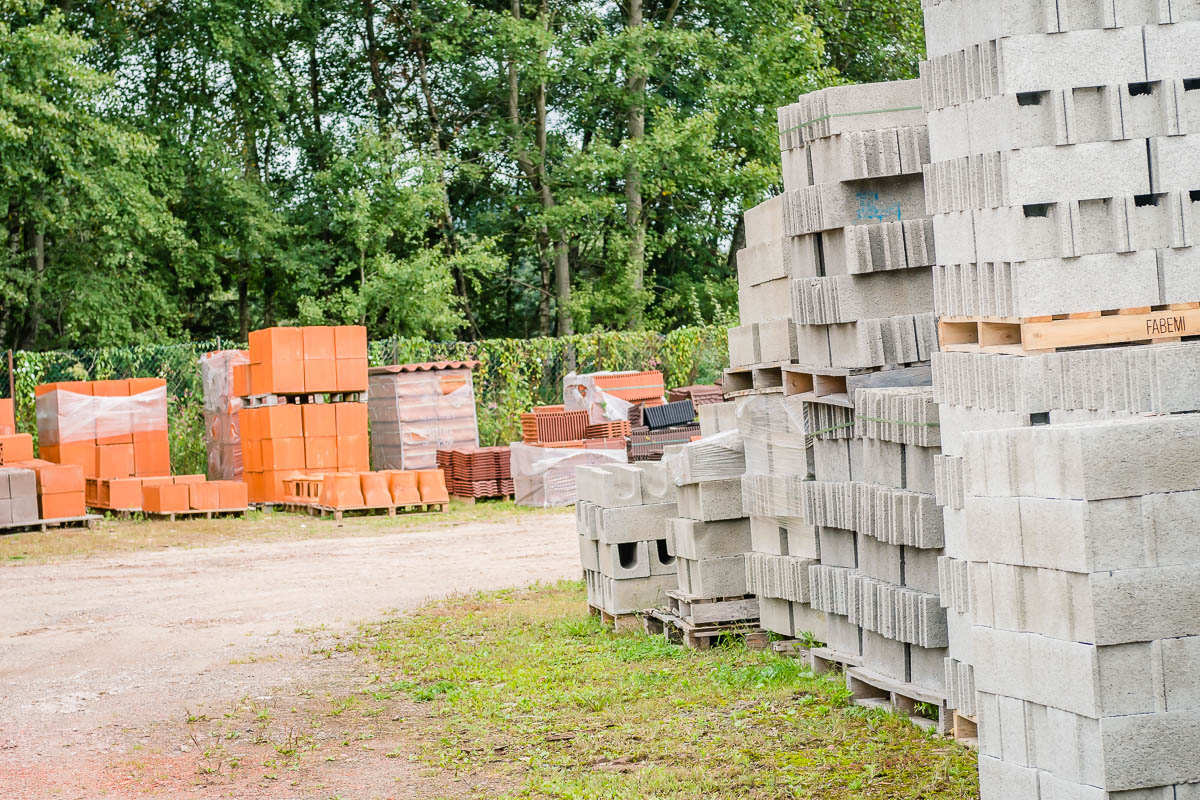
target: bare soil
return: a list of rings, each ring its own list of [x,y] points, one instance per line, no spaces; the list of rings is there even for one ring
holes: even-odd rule
[[[48,563],[8,562],[0,574],[0,798],[44,798],[418,798],[488,796],[500,790],[497,777],[423,767],[411,757],[424,706],[399,699],[383,718],[338,711],[337,701],[358,681],[359,656],[336,646],[358,623],[409,610],[441,596],[577,577],[579,568],[573,517],[559,512],[451,524],[437,519],[392,531],[377,521],[341,523],[345,536],[324,529],[318,538],[252,541],[62,558]],[[281,514],[254,527],[337,525]]]

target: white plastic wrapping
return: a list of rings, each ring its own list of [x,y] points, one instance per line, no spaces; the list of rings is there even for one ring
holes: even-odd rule
[[[208,478],[215,480],[242,480],[243,466],[239,418],[242,402],[233,389],[233,367],[249,363],[248,353],[241,350],[223,350],[204,354],[200,360],[203,394]]]
[[[685,444],[665,448],[662,463],[669,471],[676,485],[682,485],[742,476],[746,468],[745,451],[741,432],[733,430],[720,433]]]
[[[380,372],[372,371],[369,384],[368,405],[371,428],[371,458],[374,469],[435,469],[437,451],[478,446],[478,431],[471,369],[467,367],[454,368]]]
[[[39,442],[43,445],[55,446],[61,444],[128,435],[136,432],[167,431],[166,388],[162,386],[130,396],[97,396],[80,394],[64,389],[56,389],[36,397],[36,408]]]
[[[606,392],[596,386],[594,375],[581,375],[571,372],[564,379],[564,410],[588,410],[590,424],[598,424],[629,419],[629,413],[634,404]]]
[[[516,504],[537,507],[554,507],[574,504],[577,499],[575,469],[579,466],[618,463],[628,463],[625,449],[588,449],[539,447],[515,441],[510,447],[511,470],[514,486]]]

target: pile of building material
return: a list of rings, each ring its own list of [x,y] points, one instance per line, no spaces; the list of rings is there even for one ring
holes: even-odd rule
[[[167,476],[171,473],[170,450],[168,439],[166,381],[158,378],[133,378],[125,380],[78,381],[41,384],[35,388],[39,457],[53,463],[78,465],[87,479],[100,479]]]
[[[233,366],[235,388],[245,393],[239,419],[244,474],[252,503],[282,503],[285,497],[284,477],[298,470],[318,474],[368,471],[369,463],[367,390],[367,331],[361,326],[332,327],[272,328],[250,332],[249,364]]]
[[[370,424],[371,462],[375,469],[423,470],[437,467],[438,450],[478,447],[479,441],[472,370],[480,363],[476,361],[441,361],[374,367],[368,370],[369,380],[368,403]]]
[[[750,549],[750,522],[742,508],[741,481],[747,465],[743,439],[736,425],[734,403],[701,405],[701,437],[689,443],[667,446],[662,462],[677,488],[677,514],[667,522],[669,552],[676,558],[678,585],[667,594],[665,605],[649,610],[649,629],[683,641],[688,647],[705,648],[722,635],[736,633],[758,643],[765,643],[765,634],[758,630],[758,600],[747,593],[745,555]]]
[[[620,627],[642,627],[633,615],[664,602],[667,591],[676,588],[676,558],[671,554],[665,524],[676,514],[676,487],[662,464],[629,465],[613,464],[597,466],[579,466],[575,472],[579,498],[575,507],[581,557],[591,611]]]
[[[511,454],[509,446],[478,447],[466,446],[448,450],[440,449],[437,453],[437,466],[445,472],[446,483],[451,495],[470,501],[489,498],[513,497],[514,487],[511,471]]]
[[[200,361],[208,477],[212,479],[241,480],[243,471],[242,449],[238,415],[242,405],[242,398],[234,389],[234,366],[249,364],[249,354],[243,350],[220,350],[204,354]]]
[[[1117,4],[1102,12],[1047,1],[983,9],[977,2],[926,2],[927,60],[922,66],[932,151],[926,184],[937,240],[935,291],[943,352],[934,358],[934,385],[940,408],[943,454],[937,465],[938,500],[944,505],[946,555],[941,564],[942,601],[948,608],[950,651],[945,672],[962,731],[978,732],[982,798],[1181,797],[1194,795],[1199,777],[1193,679],[1200,666],[1196,637],[1195,548],[1176,540],[1194,512],[1185,510],[1198,485],[1184,454],[1200,423],[1192,416],[1138,418],[1147,413],[1196,411],[1200,403],[1195,381],[1200,345],[1178,342],[1200,323],[1200,288],[1190,261],[1196,137],[1187,131],[1196,74],[1197,15],[1180,4]]]

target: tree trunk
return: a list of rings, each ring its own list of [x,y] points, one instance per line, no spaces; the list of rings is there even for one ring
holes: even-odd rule
[[[439,164],[438,181],[442,197],[442,221],[447,252],[452,256],[458,253],[450,196],[442,158],[443,151],[440,139],[440,119],[429,82],[423,40],[414,27],[412,31],[418,66],[418,78],[421,91],[425,104],[430,127],[430,144],[433,156]],[[482,337],[472,312],[466,279],[461,269],[454,267],[452,272],[472,336],[477,339]],[[417,0],[412,0],[410,5],[414,22],[418,12]]]
[[[375,103],[378,122],[384,122],[391,113],[387,99],[387,93],[381,70],[375,23],[375,7],[374,0],[364,0],[363,5],[366,31],[367,57],[372,83],[371,96]]]
[[[736,223],[727,257],[727,265],[731,272],[736,276],[737,268],[737,252],[746,246],[744,218],[743,214],[738,214]]]
[[[28,256],[28,266],[34,277],[32,290],[27,293],[28,311],[24,327],[24,332],[17,344],[17,349],[35,349],[43,322],[41,289],[46,267],[46,255],[44,234],[28,221],[24,227],[24,246]]]
[[[643,52],[640,45],[634,48],[627,71],[626,86],[629,104],[627,114],[628,161],[625,179],[626,215],[629,237],[628,267],[634,292],[631,320],[632,327],[641,328],[644,312],[642,293],[644,286],[646,225],[643,212],[642,179],[636,153],[645,132],[645,101],[644,96],[647,80],[647,70],[641,60]],[[644,21],[642,0],[628,0],[627,29],[634,37],[639,36]]]
[[[250,330],[250,323],[248,297],[249,293],[249,287],[247,278],[243,275],[237,282],[238,300],[239,336],[240,343],[247,343]]]

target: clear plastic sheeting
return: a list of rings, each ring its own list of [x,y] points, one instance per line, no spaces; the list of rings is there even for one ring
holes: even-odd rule
[[[564,379],[564,407],[566,411],[587,410],[590,424],[627,420],[634,403],[622,399],[605,391],[597,386],[594,374],[579,375],[572,371]]]
[[[437,451],[478,446],[478,430],[471,368],[462,367],[411,371],[371,371],[369,378],[368,409],[370,425],[371,461],[374,469],[431,469],[437,467]]]
[[[665,448],[662,463],[667,467],[676,485],[681,485],[740,477],[746,470],[746,460],[742,434],[738,431],[727,431],[684,444]]]
[[[806,519],[804,500],[804,485],[809,482],[801,475],[747,474],[742,477],[742,496],[744,512],[752,516],[768,516]]]
[[[131,435],[136,432],[167,431],[166,390],[165,384],[130,396],[97,396],[81,394],[65,389],[55,389],[36,397],[36,411],[40,445],[53,446],[74,442],[82,442]]]
[[[572,505],[577,501],[577,492],[575,471],[577,467],[628,462],[625,449],[586,449],[541,447],[515,442],[510,447],[511,469],[514,486],[516,504],[537,507],[552,507]]]
[[[233,367],[249,363],[248,354],[241,350],[222,350],[204,354],[199,361],[201,370],[207,461],[207,476],[213,480],[242,480],[243,466],[239,419],[242,402],[233,389]]]
[[[738,402],[736,412],[738,430],[743,437],[769,441],[773,444],[802,449],[811,445],[806,404],[797,397],[785,397],[781,394],[749,395]]]
[[[746,472],[750,474],[774,474],[805,477],[813,472],[812,448],[790,446],[765,439],[748,437],[744,439]]]

